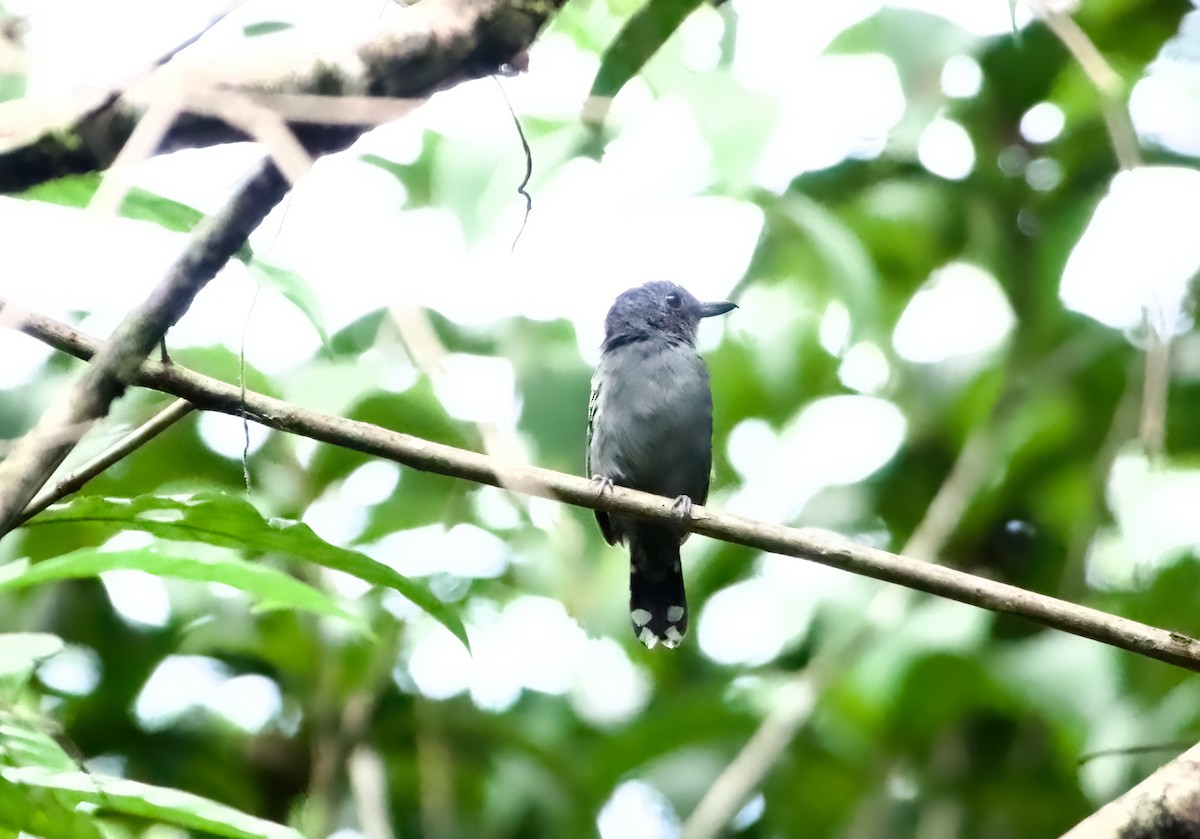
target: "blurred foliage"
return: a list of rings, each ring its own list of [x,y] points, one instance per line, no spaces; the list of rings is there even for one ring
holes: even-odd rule
[[[381,809],[399,836],[592,836],[603,808],[633,781],[646,783],[682,821],[814,654],[861,629],[880,585],[799,571],[821,594],[784,604],[793,629],[764,660],[722,664],[703,650],[704,626],[675,654],[642,651],[626,628],[624,560],[597,536],[590,515],[407,469],[372,474],[368,455],[273,435],[248,455],[249,499],[239,458],[219,454],[192,417],[95,479],[81,495],[0,542],[0,783],[0,836],[107,837],[327,835]],[[849,347],[871,345],[889,372],[875,393],[901,410],[908,424],[896,455],[863,481],[823,489],[788,522],[826,526],[899,550],[913,533],[968,445],[986,454],[940,554],[945,563],[1193,635],[1200,634],[1200,561],[1192,550],[1129,571],[1122,585],[1095,586],[1089,561],[1120,529],[1105,493],[1114,461],[1134,437],[1143,358],[1131,338],[1065,308],[1057,293],[1064,266],[1116,168],[1097,93],[1057,39],[1041,24],[981,39],[934,15],[889,6],[839,33],[828,55],[885,55],[894,65],[908,106],[881,153],[851,156],[768,191],[752,177],[780,117],[772,97],[742,86],[733,72],[739,4],[709,7],[690,0],[571,0],[551,28],[591,58],[598,96],[629,88],[685,102],[712,157],[708,191],[761,209],[765,225],[736,294],[785,323],[777,331],[729,328],[708,357],[716,421],[714,504],[734,499],[743,479],[728,440],[752,422],[783,436],[821,398],[856,393],[844,374]],[[1191,673],[955,604],[918,598],[897,626],[875,636],[823,686],[814,711],[729,831],[736,836],[1054,836],[1145,775],[1168,755],[1083,756],[1099,748],[1193,741],[1200,736],[1200,686]],[[180,350],[176,361],[264,392],[434,441],[480,450],[485,433],[448,410],[436,377],[416,370],[384,307],[330,334],[302,276],[264,263],[247,250],[240,255],[260,281],[282,289],[321,334],[326,349],[300,370],[274,376],[240,365],[236,346]],[[430,313],[431,328],[448,351],[508,360],[520,406],[513,430],[538,465],[580,470],[589,372],[570,321],[515,319],[484,328]],[[940,267],[965,261],[994,275],[1015,320],[1002,348],[964,364],[913,363],[894,350],[896,324]],[[452,209],[468,241],[492,232],[516,185],[495,172],[512,139],[488,147],[430,130],[412,161],[366,155],[377,176],[403,183],[409,208]],[[1177,32],[1190,6],[1178,1],[1086,0],[1077,20],[1126,82],[1136,81]],[[205,694],[207,682],[163,720],[139,707],[154,673],[180,656],[222,681],[274,685],[279,703],[267,720],[249,724]],[[622,126],[540,115],[522,119],[534,156],[533,198],[574,157],[602,157]],[[748,548],[690,540],[689,595],[696,610],[775,567]],[[520,607],[551,615],[557,605],[586,632],[586,660],[542,664],[564,622],[546,626],[500,657],[492,634]],[[1169,463],[1185,469],[1200,461],[1197,375],[1184,363],[1175,371],[1166,426]],[[21,435],[79,365],[55,356],[36,380],[0,395],[0,439]],[[918,138],[932,119],[954,119],[974,144],[975,166],[959,181],[933,175],[918,160]],[[429,689],[428,668],[460,669],[465,652],[443,627],[470,641],[478,661],[509,661],[508,693]],[[113,581],[140,569],[161,578],[170,606],[164,621],[129,619]],[[715,70],[689,70],[677,28],[694,15],[723,28]],[[179,231],[197,223],[195,210],[138,189],[122,212]],[[84,445],[95,450],[155,412],[163,397],[136,391]],[[1041,101],[1056,104],[1066,119],[1058,137],[1038,145],[1021,136],[1021,117]],[[982,72],[978,93],[950,99],[937,82],[948,60],[970,55]],[[614,655],[621,682],[643,687],[640,697],[607,718],[586,704],[605,689]],[[95,178],[47,184],[26,197],[81,207],[98,186]],[[821,330],[838,306],[850,315],[844,346],[833,346]],[[1053,160],[1058,178],[1038,189],[1028,170],[1034,160]],[[639,836],[673,835],[675,819],[645,816]],[[1147,161],[1194,166],[1176,154],[1147,144]],[[0,68],[0,100],[23,88],[24,79]],[[370,799],[364,764],[382,769],[381,800]],[[250,37],[290,26],[273,19],[244,27]],[[1185,335],[1179,353],[1193,367],[1194,343]]]

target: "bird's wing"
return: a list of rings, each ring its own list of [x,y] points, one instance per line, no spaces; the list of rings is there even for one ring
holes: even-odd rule
[[[711,442],[713,433],[711,383],[707,364],[701,359],[699,363],[699,368],[707,400],[707,424],[706,431],[708,443],[708,463],[704,473],[702,487],[696,497],[691,498],[694,502],[704,506],[709,492],[712,470],[712,446]]]
[[[594,477],[591,461],[591,447],[594,431],[594,426],[601,390],[600,375],[593,376],[589,401],[587,431],[587,442],[585,454],[585,476],[589,478]],[[596,509],[595,516],[603,536],[608,544],[615,544],[616,538],[612,528],[608,513]]]
[[[589,402],[587,420],[587,443],[585,453],[585,477],[591,478],[593,474],[591,470],[591,445],[593,437],[595,417],[599,401],[600,389],[600,376],[594,376],[592,381]]]

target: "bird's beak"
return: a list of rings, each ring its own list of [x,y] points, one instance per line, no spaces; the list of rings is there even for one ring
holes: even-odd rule
[[[736,304],[728,301],[713,302],[701,303],[698,308],[699,317],[703,318],[721,315],[737,308]]]

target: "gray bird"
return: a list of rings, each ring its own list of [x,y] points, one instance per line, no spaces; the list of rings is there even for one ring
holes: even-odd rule
[[[588,419],[587,473],[604,488],[613,484],[677,499],[674,507],[681,518],[688,516],[692,503],[704,504],[709,487],[712,456],[712,399],[707,368],[694,347],[700,318],[721,315],[737,307],[731,302],[702,303],[680,286],[659,280],[621,293],[607,314],[601,358],[592,380]],[[630,610],[634,633],[650,649],[660,642],[668,648],[677,647],[687,633],[688,617],[679,547],[688,534],[672,525],[597,511],[596,518],[608,544],[630,544]]]

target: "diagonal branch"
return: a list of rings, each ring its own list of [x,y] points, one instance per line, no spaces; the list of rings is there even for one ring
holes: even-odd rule
[[[183,110],[157,146],[162,151],[254,139],[245,124],[233,125],[220,118],[226,109],[202,106],[196,114],[188,103],[228,99],[232,94],[269,110],[292,131],[307,154],[316,155],[345,148],[364,131],[391,117],[399,100],[419,100],[464,81],[492,75],[504,65],[518,65],[542,27],[566,0],[424,0],[400,10],[370,38],[360,44],[323,44],[306,41],[312,33],[291,32],[246,42],[224,55],[199,59],[184,53],[144,77],[55,114],[25,99],[0,104],[0,193],[15,192],[64,175],[107,169],[143,114],[157,103],[178,103]],[[334,117],[327,119],[308,104],[308,116],[275,109],[273,99],[281,95],[322,98],[330,104]],[[347,112],[337,106],[340,97],[368,98],[382,104],[373,110],[355,109],[357,121],[346,122]]]
[[[303,73],[296,63],[272,64],[259,54],[248,55],[250,67],[222,67],[216,78],[212,70],[171,63],[149,79],[159,86],[149,101],[177,100],[179,92],[208,93],[286,92],[402,97],[420,96],[494,71],[500,64],[515,62],[550,16],[566,0],[427,0],[400,16],[403,23],[335,61],[326,55],[303,53]],[[287,192],[288,185],[274,164],[263,164],[221,213],[207,219],[196,230],[188,247],[146,301],[124,319],[97,358],[66,395],[12,449],[0,466],[0,536],[11,530],[23,510],[95,420],[107,415],[110,404],[123,393],[145,357],[189,307],[193,299]],[[140,113],[130,90],[119,95],[107,94],[72,125],[40,126],[21,142],[0,149],[0,193],[68,173],[106,167],[128,139]],[[366,126],[308,125],[305,136],[297,123],[297,138],[306,151],[331,152],[347,147]],[[212,132],[213,120],[207,118],[205,138],[216,143],[230,139],[228,132]],[[231,73],[248,73],[248,80],[239,86]],[[7,132],[12,121],[0,118]]]
[[[1071,15],[1046,0],[1026,0],[1032,9],[1071,54],[1100,96],[1103,115],[1117,162],[1121,170],[1132,170],[1142,164],[1137,136],[1124,100],[1124,82]]]
[[[1126,837],[1190,837],[1200,835],[1200,745],[1196,745],[1165,765],[1125,794],[1101,808],[1063,835],[1062,839],[1094,839]]]
[[[772,553],[801,558],[997,612],[1017,615],[1049,627],[1195,671],[1200,671],[1200,642],[1186,635],[1154,627],[1090,608],[935,564],[864,546],[833,533],[810,528],[790,528],[696,506],[685,526],[689,531]],[[501,465],[494,458],[355,421],[311,411],[219,381],[175,365],[147,361],[135,382],[186,399],[199,408],[246,417],[268,427],[392,460],[409,467],[587,507],[663,521],[678,521],[672,500],[624,488],[601,494],[584,478],[535,467]],[[85,360],[103,351],[104,344],[52,319],[22,309],[0,298],[0,319],[16,324],[21,331]]]
[[[717,777],[683,825],[682,839],[707,839],[721,834],[810,718],[824,689],[857,661],[873,639],[890,625],[897,625],[916,600],[913,590],[892,588],[879,591],[864,610],[869,619],[842,643],[829,644],[820,650],[803,670],[788,680],[761,724],[735,757]],[[903,555],[931,562],[936,560],[975,492],[991,472],[998,437],[994,423],[977,430],[967,441],[953,467],[930,504],[925,515],[902,548]]]
[[[22,512],[17,521],[18,526],[63,498],[77,491],[89,481],[154,438],[194,410],[194,406],[184,400],[175,400],[167,407],[91,460],[57,482],[51,487],[45,487]]]
[[[191,305],[193,298],[231,257],[288,190],[288,184],[274,165],[266,164],[249,179],[223,211],[202,221],[187,247],[143,304],[127,315],[87,369],[64,396],[42,416],[35,427],[16,443],[0,466],[0,536],[9,531],[20,514],[94,422],[106,415],[112,402],[121,395],[136,376],[143,360]],[[0,313],[4,322],[12,323],[11,311]]]

